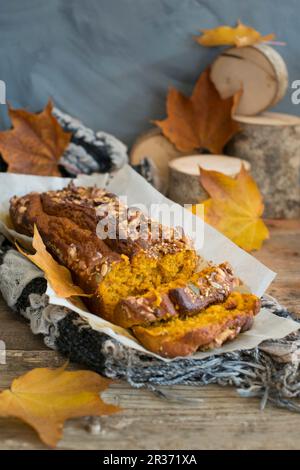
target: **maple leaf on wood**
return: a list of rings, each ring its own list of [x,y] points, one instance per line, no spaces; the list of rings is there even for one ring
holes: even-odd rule
[[[196,84],[191,97],[186,97],[182,93],[175,89],[170,89],[167,99],[167,113],[168,117],[163,121],[153,121],[162,131],[165,136],[175,145],[177,149],[183,152],[191,152],[195,150],[206,149],[215,154],[221,154],[225,145],[240,129],[238,123],[232,119],[232,115],[239,99],[240,93],[226,99],[222,99],[210,79],[210,70],[208,67],[200,76]]]
[[[99,395],[103,391],[108,387],[111,381],[93,372],[84,370],[74,371],[66,371],[64,366],[56,369],[42,368],[36,368],[13,380],[11,388],[0,393],[0,416],[5,417],[14,416],[24,421],[35,429],[43,442],[51,447],[55,447],[62,434],[64,421],[71,418],[86,416],[97,416],[108,415],[120,411],[119,407],[103,402]]]
[[[9,114],[12,124],[12,129],[0,132],[0,152],[4,160],[8,165],[8,172],[46,176],[61,176],[58,166],[58,161],[71,140],[71,133],[64,131],[52,113],[53,105],[50,100],[42,112],[35,114],[22,109],[13,109],[9,108]]]
[[[263,213],[264,207],[261,194],[255,182],[243,165],[237,177],[231,177],[219,172],[206,170],[200,167],[200,182],[203,187],[211,198],[203,202],[204,206],[204,215],[205,221],[221,232],[239,246],[248,251],[256,250],[260,248],[263,241],[269,237],[268,229],[261,218]]]

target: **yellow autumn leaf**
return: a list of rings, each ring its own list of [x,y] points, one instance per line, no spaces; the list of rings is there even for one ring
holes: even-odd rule
[[[230,46],[233,45],[237,47],[243,47],[259,43],[273,40],[276,36],[273,34],[263,36],[257,31],[254,28],[247,26],[240,22],[238,22],[236,27],[232,27],[225,25],[221,26],[211,29],[205,29],[200,32],[204,33],[199,37],[196,37],[196,41],[203,46],[210,47],[226,45]]]
[[[29,254],[25,252],[17,245],[18,250],[44,272],[47,280],[55,292],[60,297],[67,298],[73,296],[91,296],[88,294],[84,293],[81,288],[73,283],[70,271],[65,267],[56,262],[49,252],[47,251],[45,246],[36,226],[34,224],[34,233],[32,246],[37,252],[33,255]]]
[[[200,180],[201,184],[211,198],[204,202],[204,213],[205,221],[221,232],[239,246],[248,251],[259,249],[265,239],[269,238],[269,232],[261,217],[263,213],[264,207],[261,194],[254,180],[242,165],[242,167],[239,174],[235,177],[231,177],[215,171],[208,171],[200,168]]]
[[[64,366],[53,370],[48,368],[36,368],[12,381],[11,388],[0,393],[0,417],[16,417],[24,421],[36,430],[41,440],[50,447],[55,447],[62,434],[64,421],[71,418],[86,416],[97,416],[108,415],[120,411],[119,407],[103,402],[99,394],[108,387],[111,381],[91,371],[66,371]]]

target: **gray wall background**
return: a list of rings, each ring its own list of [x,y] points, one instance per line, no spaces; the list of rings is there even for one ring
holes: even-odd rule
[[[218,53],[218,49],[209,49],[199,46],[192,38],[202,28],[210,28],[222,24],[233,24],[239,19],[256,28],[263,34],[275,32],[278,40],[287,42],[286,47],[277,47],[289,66],[290,82],[300,78],[299,32],[300,28],[300,0],[192,0],[0,0],[0,79],[5,80],[7,87],[7,99],[15,107],[25,107],[33,111],[40,110],[51,96],[57,106],[79,118],[88,126],[110,132],[130,144],[140,132],[151,127],[150,120],[165,117],[165,100],[168,88],[174,86],[186,93],[190,92],[199,74]],[[285,99],[277,106],[277,110],[300,115],[300,106],[291,104],[291,87]],[[4,106],[0,105],[1,126],[5,129],[9,124]]]

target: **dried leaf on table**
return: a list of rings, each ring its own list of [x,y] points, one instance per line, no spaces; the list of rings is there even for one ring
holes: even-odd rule
[[[198,149],[206,149],[215,154],[222,153],[223,148],[228,141],[239,131],[239,126],[237,122],[232,119],[232,114],[240,96],[240,93],[226,99],[221,99],[214,85],[211,81],[209,76],[210,70],[206,69],[200,76],[193,91],[192,96],[188,98],[175,89],[170,89],[167,99],[167,111],[168,117],[162,121],[155,121],[155,125],[159,126],[165,136],[175,145],[177,149],[183,152],[191,152]]]
[[[254,180],[242,165],[242,167],[239,174],[235,177],[231,177],[215,171],[208,171],[200,168],[200,183],[209,195],[210,199],[204,201],[204,213],[205,221],[221,232],[242,248],[248,251],[259,249],[265,239],[269,238],[269,232],[261,217],[263,213],[264,207],[261,194]]]
[[[52,113],[53,104],[50,100],[42,112],[35,114],[22,109],[16,110],[9,108],[9,114],[12,124],[12,129],[0,132],[0,152],[3,158],[8,165],[8,172],[46,176],[60,176],[60,172],[58,166],[58,161],[71,140],[71,133],[64,131]]]
[[[73,283],[70,271],[65,267],[56,262],[49,252],[48,252],[38,231],[36,225],[34,225],[34,233],[32,246],[36,251],[34,255],[26,253],[17,245],[18,250],[44,272],[47,280],[55,292],[60,297],[67,298],[73,296],[91,296],[83,292],[81,288]]]
[[[54,448],[61,437],[65,420],[72,418],[86,416],[97,416],[108,415],[120,411],[119,407],[103,402],[99,394],[108,387],[111,381],[91,371],[66,371],[64,366],[56,369],[36,368],[12,381],[11,388],[0,393],[0,416],[5,417],[11,416],[19,418],[34,428],[43,442]]]
[[[263,36],[257,31],[254,28],[247,26],[240,22],[238,22],[236,27],[231,27],[226,25],[217,27],[212,29],[205,29],[200,32],[204,33],[199,37],[196,37],[196,41],[200,44],[207,47],[221,46],[226,45],[230,46],[233,45],[237,47],[243,47],[248,46],[262,42],[270,41],[274,39],[276,35],[271,34]]]

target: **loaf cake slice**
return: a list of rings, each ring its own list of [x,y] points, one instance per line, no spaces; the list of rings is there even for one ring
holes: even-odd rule
[[[162,286],[153,291],[148,292],[142,296],[132,296],[120,300],[116,306],[112,318],[114,323],[120,326],[127,328],[141,324],[148,324],[159,320],[163,320],[176,316],[191,315],[200,311],[212,304],[223,302],[234,288],[238,286],[240,282],[233,274],[231,266],[227,263],[223,263],[218,266],[209,266],[198,273],[194,273],[188,280],[175,280],[168,284]]]
[[[224,303],[210,306],[197,314],[183,318],[172,318],[165,322],[159,320],[156,324],[144,326],[135,326],[132,328],[135,335],[144,347],[162,356],[170,358],[189,355],[200,349],[210,349],[219,347],[226,341],[234,339],[239,333],[250,329],[253,323],[254,316],[258,313],[260,306],[260,301],[256,296],[249,294],[243,294],[233,291]]]

